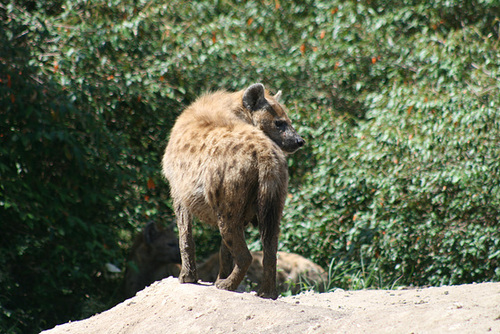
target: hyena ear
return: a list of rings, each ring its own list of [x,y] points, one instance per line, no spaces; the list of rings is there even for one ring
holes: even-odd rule
[[[280,89],[274,96],[275,99],[278,103],[280,100],[282,95],[282,91]]]
[[[265,90],[264,85],[260,83],[257,83],[250,86],[246,89],[244,93],[242,102],[244,107],[251,111],[255,111],[261,108],[265,100]]]
[[[145,227],[143,232],[144,234],[144,238],[147,244],[151,244],[156,238],[158,234],[158,231],[156,225],[154,221],[149,221]]]

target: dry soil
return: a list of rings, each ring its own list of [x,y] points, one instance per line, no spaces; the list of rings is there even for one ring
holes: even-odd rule
[[[63,324],[42,333],[49,334],[76,333],[246,333],[500,333],[500,283],[488,283],[403,290],[373,290],[351,291],[338,290],[334,292],[320,294],[311,292],[289,297],[280,297],[276,301],[259,298],[255,293],[238,293],[219,290],[210,284],[179,284],[176,278],[167,278],[148,287],[133,297],[104,312],[84,320]]]

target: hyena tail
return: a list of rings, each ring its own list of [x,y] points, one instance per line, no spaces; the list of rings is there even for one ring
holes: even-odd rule
[[[269,177],[269,175],[259,175],[258,206],[258,225],[261,238],[264,245],[269,245],[277,242],[280,229],[280,222],[285,201],[288,183],[288,176],[286,172],[285,175],[273,175],[276,177]]]

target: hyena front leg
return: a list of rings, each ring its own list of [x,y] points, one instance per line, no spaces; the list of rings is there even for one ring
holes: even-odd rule
[[[276,234],[267,238],[262,238],[263,248],[263,279],[258,294],[260,297],[267,298],[276,299],[278,296],[276,285],[277,250],[278,242],[278,232]]]
[[[263,279],[259,290],[258,295],[264,298],[276,299],[278,296],[276,285],[276,275],[278,239],[280,231],[280,223],[284,201],[282,198],[275,196],[262,197],[264,200],[260,203],[259,212],[259,226],[262,244],[263,246]]]
[[[179,245],[181,254],[182,268],[179,277],[179,281],[182,283],[196,283],[198,280],[195,261],[195,246],[192,233],[192,216],[186,208],[181,205],[177,205],[175,211],[177,218],[177,224],[179,232]]]

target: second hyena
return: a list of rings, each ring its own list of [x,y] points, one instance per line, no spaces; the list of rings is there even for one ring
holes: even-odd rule
[[[181,113],[172,129],[162,162],[164,175],[169,181],[177,219],[182,265],[179,280],[183,283],[193,283],[198,281],[195,262],[195,248],[192,233],[192,222],[193,216],[204,222],[218,227],[222,238],[220,249],[220,270],[215,284],[220,289],[235,290],[243,279],[252,259],[244,238],[244,229],[249,223],[258,226],[263,246],[263,279],[258,295],[267,298],[276,298],[276,258],[280,221],[288,187],[288,172],[285,154],[293,153],[306,143],[293,128],[283,105],[279,103],[281,92],[273,96],[268,93],[262,84],[254,84],[244,90],[232,93],[220,91],[202,96]]]
[[[151,220],[144,228],[142,232],[137,235],[131,248],[129,260],[124,279],[123,293],[127,299],[135,295],[137,291],[141,290],[155,281],[160,280],[169,276],[178,276],[179,272],[178,265],[181,260],[177,237],[172,229],[161,229]]]

